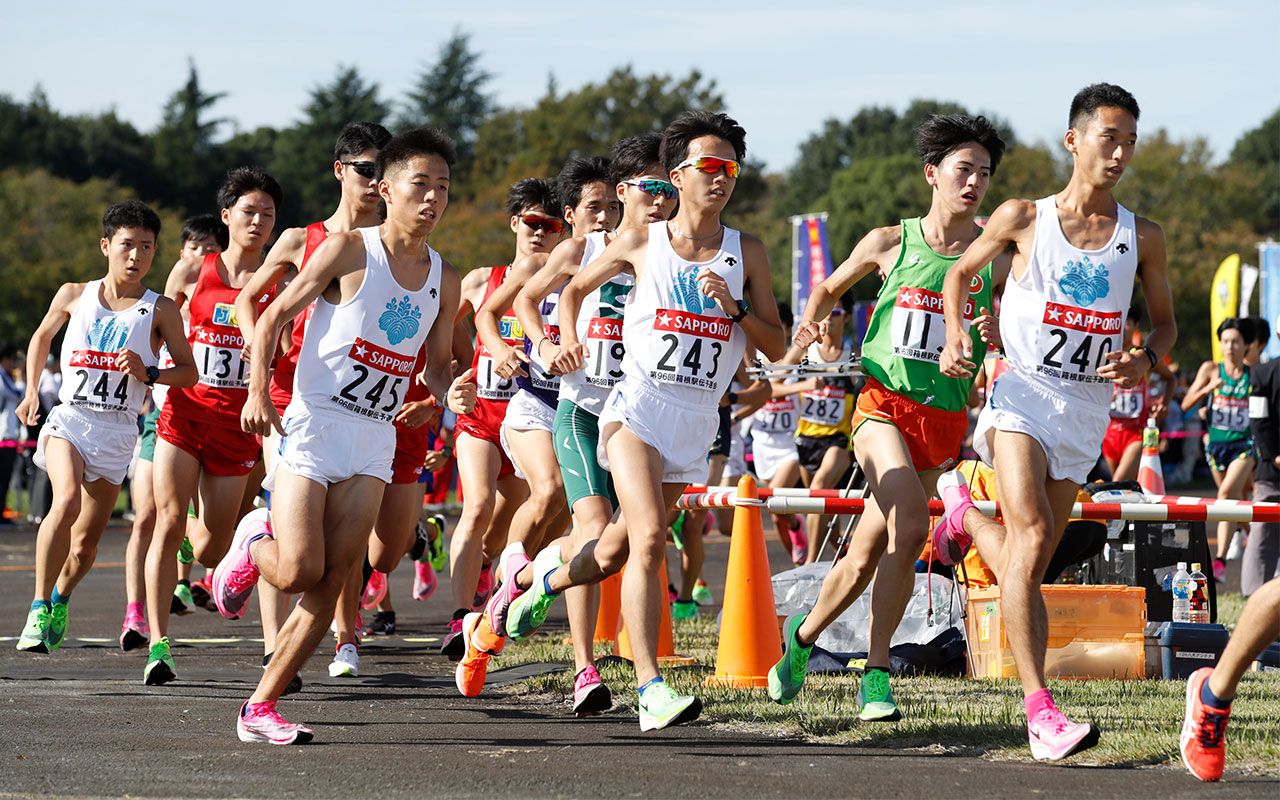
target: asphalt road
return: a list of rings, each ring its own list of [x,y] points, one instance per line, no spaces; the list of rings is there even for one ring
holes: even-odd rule
[[[232,623],[202,610],[175,621],[179,681],[156,689],[140,684],[145,651],[121,652],[115,645],[123,609],[123,550],[127,531],[115,527],[105,535],[98,567],[74,594],[68,644],[54,655],[29,655],[12,649],[31,595],[34,530],[0,531],[0,608],[5,609],[0,639],[0,795],[189,797],[584,797],[931,797],[1093,797],[1278,796],[1280,781],[1246,777],[1208,788],[1174,767],[1088,768],[991,761],[947,754],[943,746],[921,750],[864,749],[750,735],[722,725],[703,724],[645,735],[627,713],[575,721],[564,707],[513,697],[462,699],[453,688],[453,665],[435,653],[434,642],[449,614],[445,585],[425,604],[408,599],[408,569],[392,580],[400,616],[398,636],[368,641],[362,649],[362,678],[350,680],[327,679],[328,649],[308,662],[305,690],[282,706],[289,718],[316,724],[317,742],[305,747],[274,748],[240,743],[233,732],[236,710],[258,677],[260,656],[256,612]],[[709,543],[707,577],[719,598],[728,540],[718,536]],[[525,673],[495,672],[490,683],[517,679]]]

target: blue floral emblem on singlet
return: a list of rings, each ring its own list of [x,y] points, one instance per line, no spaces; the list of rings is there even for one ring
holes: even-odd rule
[[[1080,261],[1068,261],[1059,280],[1059,286],[1062,291],[1073,298],[1079,304],[1087,307],[1097,300],[1106,297],[1110,289],[1108,277],[1110,273],[1104,264],[1093,264],[1088,256],[1083,256]]]
[[[673,297],[685,310],[694,313],[701,313],[714,307],[715,301],[702,293],[698,285],[695,269],[684,272],[678,272],[673,282]]]
[[[411,303],[410,299],[407,295],[398,301],[393,298],[387,303],[385,311],[380,315],[378,323],[379,328],[386,333],[389,342],[393,345],[397,344],[416,335],[420,326],[421,312],[420,307]]]
[[[123,348],[127,340],[129,331],[128,327],[113,317],[106,317],[95,320],[88,332],[87,338],[90,349],[100,352],[117,352]]]

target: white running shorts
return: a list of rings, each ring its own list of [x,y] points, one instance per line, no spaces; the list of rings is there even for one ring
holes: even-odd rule
[[[67,405],[57,405],[50,411],[47,419],[40,431],[34,462],[38,467],[47,471],[45,456],[46,441],[52,436],[69,442],[85,462],[84,483],[103,479],[120,486],[127,475],[140,434],[138,428],[132,425],[121,426],[94,419],[91,412],[78,411]]]
[[[752,431],[752,441],[755,472],[761,483],[770,481],[782,466],[789,461],[798,461],[798,455],[794,433],[787,432],[770,434]]]
[[[509,402],[504,419],[499,431],[500,444],[513,466],[516,477],[524,481],[526,477],[507,439],[507,430],[519,431],[542,430],[552,435],[555,413],[555,409],[548,406],[530,392],[519,390]]]
[[[1038,441],[1047,457],[1049,478],[1083,484],[1101,454],[1101,446],[1110,418],[1109,407],[1091,408],[1078,401],[1051,394],[1014,371],[1006,371],[996,381],[986,403],[979,416],[973,438],[973,447],[985,463],[993,466],[992,440],[996,430],[1024,433]]]
[[[396,437],[394,425],[390,424],[363,422],[347,415],[317,412],[295,401],[287,408],[283,422],[285,434],[264,485],[269,491],[273,488],[276,469],[282,468],[326,486],[335,484],[358,475],[367,475],[386,482],[391,480]]]
[[[692,406],[680,403],[652,389],[638,384],[625,376],[611,391],[599,420],[602,439],[597,449],[597,457],[602,467],[609,469],[603,433],[610,423],[621,423],[633,434],[656,450],[663,459],[663,483],[705,483],[709,473],[707,457],[716,435],[719,423],[717,407]]]

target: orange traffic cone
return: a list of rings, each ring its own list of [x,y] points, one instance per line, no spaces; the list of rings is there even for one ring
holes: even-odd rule
[[[621,621],[621,574],[619,573],[604,580],[600,585],[600,601],[594,639],[595,643],[611,643],[616,642]]]
[[[1138,482],[1146,494],[1163,495],[1165,491],[1161,461],[1159,455],[1159,431],[1153,418],[1149,418],[1143,436],[1143,447],[1139,467]]]
[[[665,555],[660,570],[655,579],[660,590],[662,599],[659,632],[657,644],[657,659],[660,666],[696,664],[696,659],[686,655],[680,655],[675,652],[670,604],[666,598],[666,581],[667,571]],[[627,629],[623,621],[619,630],[613,654],[628,661],[635,661]],[[619,574],[619,589],[621,585],[621,576],[626,570],[625,566]]]
[[[754,479],[745,475],[738,483],[738,506],[735,510],[719,638],[715,673],[706,679],[706,685],[741,687],[765,687],[768,672],[781,657],[782,652],[762,522],[763,511]]]

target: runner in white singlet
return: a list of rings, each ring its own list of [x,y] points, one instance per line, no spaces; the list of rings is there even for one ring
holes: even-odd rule
[[[1176,338],[1162,229],[1119,205],[1111,193],[1132,156],[1137,137],[1138,105],[1128,91],[1110,84],[1095,84],[1080,91],[1073,100],[1063,143],[1075,162],[1071,179],[1064,191],[1037,201],[1008,200],[995,211],[982,234],[949,271],[943,293],[947,340],[939,364],[944,375],[967,378],[975,368],[963,316],[968,287],[983,265],[1007,251],[1013,252],[1012,269],[1003,291],[1000,332],[1008,368],[992,388],[974,434],[974,447],[998,474],[1005,525],[989,521],[972,507],[964,477],[955,471],[940,476],[937,487],[948,509],[934,536],[935,554],[947,564],[958,559],[973,540],[987,564],[996,565],[1003,615],[1024,692],[1032,754],[1039,760],[1059,760],[1096,744],[1099,732],[1092,725],[1070,722],[1055,706],[1044,679],[1048,624],[1039,582],[1063,531],[1080,483],[1098,457],[1108,421],[1113,384],[1134,387],[1172,346]],[[1123,340],[1123,326],[1135,278],[1141,279],[1152,325],[1146,347],[1130,349]]]

